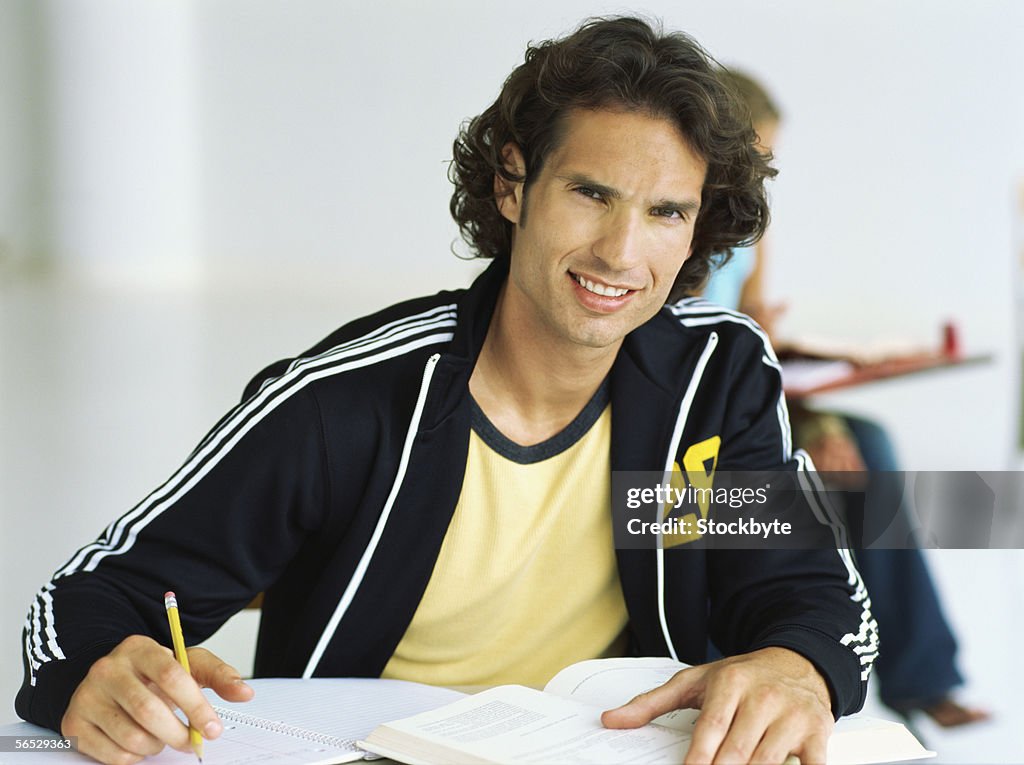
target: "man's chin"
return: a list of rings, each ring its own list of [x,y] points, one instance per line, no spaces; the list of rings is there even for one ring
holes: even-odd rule
[[[604,316],[596,318],[590,318],[577,322],[569,328],[568,334],[573,342],[581,346],[595,349],[615,347],[616,351],[625,336],[649,320],[657,311],[652,312],[651,316],[638,316],[636,311],[631,311],[629,315]]]
[[[616,350],[627,333],[622,328],[602,327],[578,327],[569,335],[572,342],[577,346],[594,350]]]

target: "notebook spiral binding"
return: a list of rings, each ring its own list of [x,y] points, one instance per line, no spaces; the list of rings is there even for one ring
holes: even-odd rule
[[[214,709],[223,720],[242,724],[268,731],[287,735],[326,746],[354,751],[360,751],[353,740],[330,735],[317,732],[220,707],[214,705]]]

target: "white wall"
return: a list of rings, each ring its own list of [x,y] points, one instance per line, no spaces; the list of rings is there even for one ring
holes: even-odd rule
[[[0,264],[0,281],[4,278],[5,270],[24,265],[30,258],[43,258],[42,232],[44,208],[44,174],[40,166],[43,158],[38,135],[42,97],[39,86],[42,54],[38,8],[29,0],[5,0],[0,6],[0,134]]]
[[[104,284],[174,286],[195,284],[200,273],[197,206],[201,198],[197,172],[201,157],[196,126],[195,39],[191,0],[154,0],[140,3],[123,0],[93,0],[89,3],[45,0],[45,23],[47,119],[45,129],[51,175],[50,235],[54,257],[66,274]]]
[[[835,398],[834,405],[877,411],[891,421],[908,465],[921,468],[1004,467],[1009,458],[1015,397],[1011,303],[1011,210],[1013,179],[1023,175],[1024,106],[1016,73],[1024,69],[1024,6],[1018,3],[889,2],[819,3],[789,2],[647,3],[645,10],[695,34],[718,59],[760,75],[775,92],[787,116],[778,155],[781,174],[774,186],[772,290],[791,304],[783,331],[937,344],[943,321],[956,320],[968,350],[996,353],[994,365]],[[204,252],[219,279],[252,280],[283,265],[299,283],[331,273],[348,285],[376,285],[382,293],[412,294],[462,278],[465,271],[446,250],[457,234],[445,211],[449,188],[444,173],[456,124],[489,105],[508,70],[521,60],[524,41],[558,34],[587,14],[620,11],[622,5],[590,2],[443,3],[444,10],[412,2],[382,4],[307,2],[299,14],[290,3],[232,0],[199,5]],[[942,419],[949,426],[939,438],[920,425]]]

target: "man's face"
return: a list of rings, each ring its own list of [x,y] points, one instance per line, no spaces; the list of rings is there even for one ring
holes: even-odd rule
[[[522,183],[511,187],[512,193],[497,200],[500,211],[516,225],[504,309],[510,309],[528,332],[543,334],[557,345],[616,349],[624,336],[656,314],[665,303],[678,272],[689,253],[707,165],[691,149],[676,127],[668,121],[636,112],[599,110],[575,110],[567,116],[562,139],[530,186],[524,204]],[[522,171],[522,158],[516,146],[509,145],[507,155]]]

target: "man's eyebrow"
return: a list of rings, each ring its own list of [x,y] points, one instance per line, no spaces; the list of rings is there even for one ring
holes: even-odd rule
[[[659,208],[673,209],[686,213],[693,213],[699,211],[701,205],[699,201],[691,199],[684,201],[679,201],[668,199],[663,199],[655,202],[653,206]]]
[[[614,188],[598,182],[582,173],[568,173],[555,176],[560,180],[586,187],[612,199],[621,199],[622,195],[620,191]],[[653,202],[652,207],[675,209],[681,212],[697,212],[700,207],[700,201],[692,199],[682,201],[663,198]]]
[[[567,173],[556,177],[567,182],[584,186],[605,196],[616,199],[621,199],[621,192],[614,188],[600,183],[593,179],[581,173]]]

